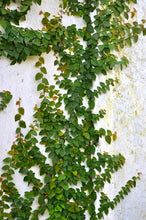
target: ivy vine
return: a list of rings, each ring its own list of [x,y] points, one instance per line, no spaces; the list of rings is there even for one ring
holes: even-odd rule
[[[0,111],[4,110],[5,109],[12,98],[12,96],[10,92],[8,91],[3,91],[1,92],[0,93]]]
[[[9,155],[4,161],[3,172],[0,178],[1,184],[0,197],[0,220],[11,220],[15,219],[20,220],[36,220],[47,211],[48,215],[45,219],[59,220],[81,220],[86,219],[86,212],[87,210],[91,220],[97,220],[108,214],[110,208],[113,209],[130,191],[136,185],[136,181],[139,177],[132,177],[122,188],[112,201],[104,192],[104,187],[106,182],[110,183],[113,173],[117,171],[124,165],[125,159],[123,155],[111,155],[106,152],[100,152],[99,147],[100,138],[105,138],[106,143],[109,144],[117,138],[116,134],[101,127],[98,131],[95,127],[96,123],[104,117],[107,112],[102,108],[98,113],[94,114],[95,103],[98,97],[111,89],[109,88],[117,83],[117,79],[108,78],[93,90],[93,83],[100,74],[107,75],[108,72],[117,66],[123,67],[128,65],[128,59],[124,56],[118,60],[113,51],[119,51],[126,46],[131,46],[133,42],[137,42],[138,36],[142,31],[145,36],[144,20],[141,24],[131,21],[129,15],[134,16],[130,10],[130,3],[136,3],[136,0],[122,0],[118,1],[100,0],[85,0],[81,2],[77,0],[63,0],[60,5],[60,9],[59,16],[55,16],[51,20],[49,12],[42,12],[44,16],[42,20],[42,30],[34,30],[17,26],[20,20],[24,18],[33,3],[41,4],[41,0],[21,0],[16,10],[10,10],[8,7],[12,1],[9,0],[0,2],[0,25],[4,28],[0,33],[0,55],[11,59],[11,64],[20,63],[32,55],[40,55],[39,59],[35,65],[38,71],[34,77],[37,83],[37,89],[40,93],[40,106],[35,107],[34,120],[26,135],[23,134],[23,129],[26,129],[26,124],[23,118],[25,111],[21,104],[21,99],[16,103],[18,106],[18,112],[15,116],[15,121],[19,123],[16,132],[16,139],[8,153]],[[45,60],[41,54],[44,52],[48,53],[53,50],[55,58],[54,64],[58,69],[58,74],[53,76],[57,85],[50,85],[47,76],[48,69],[45,66]],[[62,17],[64,13],[70,15],[82,17],[84,21],[85,27],[77,29],[75,24],[66,27],[62,25]],[[17,170],[23,176],[23,180],[31,186],[31,191],[26,191],[24,197],[19,192],[19,188],[17,190],[13,176]],[[1,111],[12,98],[9,92],[6,100],[3,93],[0,94],[4,102]],[[40,175],[43,178],[38,179],[32,169],[35,166],[39,167]],[[47,157],[40,151],[40,146],[44,147],[50,161],[50,163],[47,162]],[[99,209],[96,208],[96,201],[99,197]],[[85,46],[82,45],[80,39],[83,39]],[[33,207],[33,203],[37,201],[37,206]],[[88,100],[85,106],[83,99]],[[90,15],[95,12],[94,18]],[[61,90],[62,88],[64,92],[62,95]]]

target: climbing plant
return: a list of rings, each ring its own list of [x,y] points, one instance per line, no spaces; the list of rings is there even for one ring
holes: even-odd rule
[[[16,132],[16,139],[8,153],[9,156],[3,160],[4,164],[2,168],[3,172],[0,178],[1,183],[0,220],[6,219],[29,220],[38,220],[40,216],[45,214],[46,219],[58,220],[73,220],[71,219],[81,220],[86,219],[86,211],[92,220],[100,219],[112,209],[129,193],[132,187],[134,187],[139,176],[132,177],[121,189],[114,199],[110,200],[104,192],[104,187],[106,182],[110,183],[113,173],[123,166],[125,162],[124,156],[120,154],[116,155],[112,155],[99,149],[99,143],[101,138],[105,138],[106,143],[109,144],[117,138],[116,134],[109,130],[102,128],[96,130],[95,125],[105,116],[106,111],[103,109],[95,113],[95,103],[98,97],[110,90],[110,87],[115,85],[118,80],[107,77],[108,72],[119,65],[121,69],[129,64],[128,59],[124,56],[118,59],[114,53],[119,51],[126,46],[131,46],[133,42],[137,42],[138,36],[142,31],[145,36],[144,20],[140,25],[131,19],[134,15],[130,8],[132,3],[136,3],[136,0],[122,0],[118,1],[96,0],[86,0],[82,1],[74,0],[66,0],[60,1],[60,6],[59,14],[51,19],[49,12],[39,12],[43,14],[42,25],[42,30],[35,30],[19,27],[19,21],[24,18],[34,2],[41,5],[41,0],[25,0],[18,2],[9,0],[0,2],[0,24],[3,29],[0,34],[0,55],[9,58],[12,64],[19,63],[26,60],[32,55],[39,55],[39,58],[35,65],[38,70],[35,76],[37,84],[37,89],[40,93],[40,105],[35,107],[34,121],[27,131],[26,135],[23,134],[23,129],[27,129],[26,124],[23,118],[25,111],[21,104],[21,99],[17,101],[18,108],[18,112],[15,116],[15,121],[19,123]],[[42,53],[48,53],[54,51],[55,60],[54,65],[57,66],[58,74],[53,76],[57,85],[50,85],[47,75],[48,71]],[[13,178],[16,170],[31,187],[31,191],[26,191],[23,197],[16,186]],[[62,22],[62,18],[64,14],[81,17],[84,22],[84,28],[77,28],[75,24],[65,27]],[[106,76],[106,80],[102,82],[94,89],[93,82],[102,74]],[[39,168],[41,178],[37,178],[32,169],[35,166]],[[13,2],[18,5],[16,10],[10,10],[8,6]],[[47,154],[48,158],[41,152],[40,146],[44,147]],[[96,201],[99,197],[99,208],[96,208]],[[34,203],[38,205],[34,207]]]
[[[3,91],[1,92],[0,93],[0,111],[4,110],[7,106],[7,105],[10,101],[12,98],[12,96],[10,92],[8,91]]]

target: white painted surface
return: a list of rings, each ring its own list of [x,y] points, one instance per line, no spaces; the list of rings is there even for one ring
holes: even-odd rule
[[[112,211],[103,219],[108,220],[142,220],[146,219],[146,170],[145,129],[145,120],[144,99],[146,96],[145,87],[146,75],[146,40],[144,37],[140,36],[139,42],[131,47],[133,48],[125,48],[121,53],[121,55],[125,55],[129,57],[130,62],[129,67],[122,71],[116,70],[111,73],[111,76],[116,76],[119,80],[120,84],[113,88],[108,94],[101,97],[101,107],[107,109],[107,116],[101,121],[102,127],[117,131],[118,139],[111,145],[107,146],[103,140],[101,142],[101,151],[105,150],[114,153],[122,153],[126,159],[126,163],[122,169],[113,175],[112,184],[107,185],[105,191],[112,199],[121,188],[130,178],[140,172],[142,173],[141,178],[137,183],[137,187],[133,189],[129,195]],[[23,106],[25,107],[25,114],[24,119],[29,127],[33,120],[32,115],[35,104],[39,104],[38,95],[36,88],[37,85],[34,78],[37,71],[34,65],[37,60],[36,56],[31,58],[25,62],[11,66],[9,60],[1,57],[0,64],[0,91],[4,90],[8,90],[12,93],[13,97],[6,110],[0,113],[0,163],[2,166],[2,160],[6,157],[11,145],[15,139],[15,130],[17,125],[14,121],[14,117],[17,111],[16,101],[21,97]],[[34,29],[41,29],[40,21],[43,15],[39,15],[40,10],[45,11],[50,11],[53,15],[58,13],[58,1],[48,0],[44,0],[41,6],[34,5],[29,13],[28,13],[26,21],[21,23],[21,26],[26,27],[30,27]],[[136,20],[140,20],[146,18],[146,0],[139,0],[136,7],[137,11]],[[56,71],[52,64],[54,59],[52,54],[45,55],[47,62],[47,66],[49,70],[48,77],[51,84],[53,83],[53,75]],[[22,194],[27,187],[20,176],[16,174],[16,182]],[[66,25],[70,23],[77,23],[77,25],[82,25],[82,21],[79,19],[77,20],[72,17],[70,18],[64,18],[63,22]]]

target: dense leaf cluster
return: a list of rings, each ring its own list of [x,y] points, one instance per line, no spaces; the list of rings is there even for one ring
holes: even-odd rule
[[[101,74],[105,75],[116,66],[127,66],[129,60],[125,57],[121,57],[119,61],[112,51],[118,51],[126,45],[130,45],[138,40],[138,36],[142,31],[145,35],[144,25],[133,22],[124,21],[124,19],[128,20],[130,11],[129,4],[137,1],[128,1],[86,0],[82,3],[75,0],[63,0],[60,6],[60,16],[49,20],[49,12],[44,13],[44,17],[42,21],[43,26],[42,31],[38,31],[14,26],[11,22],[18,23],[22,13],[26,14],[32,3],[33,2],[40,4],[40,1],[21,1],[20,14],[13,17],[13,13],[18,11],[11,12],[5,8],[5,3],[0,4],[2,20],[0,21],[5,33],[1,32],[0,45],[0,54],[12,60],[12,64],[25,60],[29,55],[40,55],[44,52],[49,53],[52,49],[56,58],[54,65],[57,66],[59,74],[55,75],[56,85],[50,85],[48,81],[44,58],[41,55],[39,59],[36,63],[36,67],[40,69],[35,76],[36,81],[38,82],[37,89],[40,93],[40,106],[35,108],[34,121],[25,137],[23,134],[22,129],[26,128],[26,124],[23,120],[24,110],[21,106],[20,99],[17,103],[18,107],[18,112],[15,116],[15,121],[19,122],[16,132],[16,140],[13,144],[9,153],[9,157],[4,159],[3,173],[1,176],[1,182],[0,220],[7,219],[38,220],[41,215],[49,216],[45,219],[56,220],[82,220],[86,218],[85,214],[87,210],[91,220],[95,220],[100,219],[109,212],[109,208],[114,209],[115,205],[128,194],[131,188],[135,186],[137,177],[134,177],[126,183],[112,201],[104,192],[104,187],[106,182],[110,183],[113,173],[123,166],[125,159],[121,154],[113,155],[100,151],[99,146],[99,142],[101,138],[105,138],[105,143],[110,144],[112,140],[116,140],[116,134],[102,128],[98,130],[94,127],[99,120],[103,118],[106,112],[103,108],[95,114],[95,107],[97,98],[101,95],[106,93],[118,81],[107,77],[105,82],[100,82],[98,86],[93,89],[93,84],[95,80]],[[62,12],[83,18],[85,25],[82,29],[77,29],[75,25],[71,25],[66,28],[62,24]],[[31,191],[26,191],[24,197],[19,192],[15,185],[13,178],[16,170],[23,176],[23,180],[31,186]],[[36,177],[33,167],[38,167],[41,178]],[[96,208],[96,201],[99,197],[99,209]],[[43,146],[47,155],[46,157],[42,152]],[[94,17],[90,15],[94,12],[96,12]],[[38,206],[33,206],[34,201]],[[82,45],[80,39],[85,43]],[[10,5],[10,0],[6,2]],[[8,11],[10,15],[6,16]],[[63,95],[61,92],[63,88]]]
[[[17,4],[16,2],[16,0],[1,0],[0,5],[0,19],[3,19],[9,22],[12,22],[16,24],[17,25],[19,25],[19,21],[22,19],[25,19],[25,16],[30,9],[33,3],[36,3],[40,5],[41,4],[41,0],[21,0],[19,4],[18,5],[18,1]],[[14,10],[11,10],[9,7],[9,6],[11,3],[16,3],[16,6],[18,7]]]

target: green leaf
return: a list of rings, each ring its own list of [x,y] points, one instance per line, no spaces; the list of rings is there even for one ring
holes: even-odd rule
[[[40,69],[42,73],[47,74],[47,69],[45,67],[41,67]]]
[[[88,103],[90,108],[93,109],[94,109],[95,105],[95,102],[94,101],[90,101],[89,99]]]
[[[111,136],[107,135],[105,137],[106,142],[109,144],[111,144]]]
[[[44,89],[44,84],[40,83],[37,87],[37,91],[39,91],[43,89]]]
[[[62,180],[66,179],[66,176],[63,174],[59,174],[58,179],[58,180]]]
[[[42,81],[45,85],[49,85],[49,83],[47,79],[45,78],[43,78]]]
[[[133,37],[134,42],[135,44],[138,40],[138,35],[135,34]]]
[[[19,126],[22,128],[26,128],[26,123],[22,120],[20,121],[19,122]]]
[[[16,130],[16,134],[19,134],[21,130],[22,129],[18,128]]]
[[[54,61],[54,65],[57,65],[59,62],[60,61],[56,60]]]
[[[109,211],[108,212],[108,207],[104,207],[104,213],[107,215]]]
[[[23,12],[27,11],[29,7],[27,6],[21,6],[21,12]]]
[[[40,80],[43,76],[43,74],[39,72],[39,73],[36,74],[35,79],[36,80]]]
[[[19,121],[21,119],[21,115],[20,114],[16,114],[15,117],[15,121]]]
[[[8,188],[9,186],[10,188],[14,186],[15,184],[13,182],[9,182],[8,184]]]
[[[99,45],[98,47],[101,52],[105,47],[105,45]]]
[[[88,208],[88,211],[90,215],[94,215],[93,214],[95,211],[95,207],[92,205],[91,204]]]
[[[22,115],[24,115],[24,108],[23,107],[19,107],[18,110],[18,112]]]
[[[61,184],[61,185],[64,190],[68,190],[68,184],[62,183]]]
[[[33,191],[27,192],[26,190],[25,195],[25,197],[28,199],[30,199],[34,197]]]
[[[28,172],[29,171],[25,168],[20,168],[19,173],[24,174],[26,175]]]
[[[10,208],[8,204],[4,204],[4,209],[9,209]]]
[[[44,37],[45,39],[50,40],[51,38],[50,39],[50,34],[46,33],[45,32]]]
[[[9,157],[6,158],[2,161],[5,163],[9,163],[13,160]]]
[[[127,38],[126,41],[127,45],[132,46],[132,43],[130,38]]]
[[[143,28],[143,36],[145,36],[146,34],[146,28]]]
[[[109,130],[107,130],[107,135],[111,136],[112,134],[113,133]]]
[[[98,214],[98,218],[101,219],[103,216],[102,212],[99,212]]]
[[[52,85],[50,86],[50,90],[53,90],[55,87],[56,86]]]
[[[5,30],[6,28],[7,27],[9,23],[7,21],[0,19],[0,24]]]
[[[51,176],[46,175],[44,179],[44,181],[46,184],[49,183],[51,178],[49,177]],[[52,190],[55,186],[55,183],[53,182],[50,183],[50,187]]]
[[[31,130],[30,132],[33,136],[37,136],[37,132],[35,130]]]
[[[129,17],[128,13],[124,12],[124,16],[127,20]]]
[[[36,216],[32,216],[30,220],[38,220],[40,219]]]
[[[1,168],[4,170],[9,170],[9,166],[7,165],[6,165]]]
[[[33,40],[33,43],[38,46],[41,46],[41,41],[40,40],[36,38],[36,39]]]
[[[101,135],[105,135],[106,133],[105,129],[101,128],[100,128],[99,132]]]
[[[42,24],[46,24],[45,25],[47,24],[49,20],[48,21],[47,17],[44,17],[42,20]]]
[[[2,15],[6,15],[7,14],[7,10],[3,8],[0,9]]]
[[[114,50],[115,48],[114,44],[109,44],[109,48],[110,50]]]

